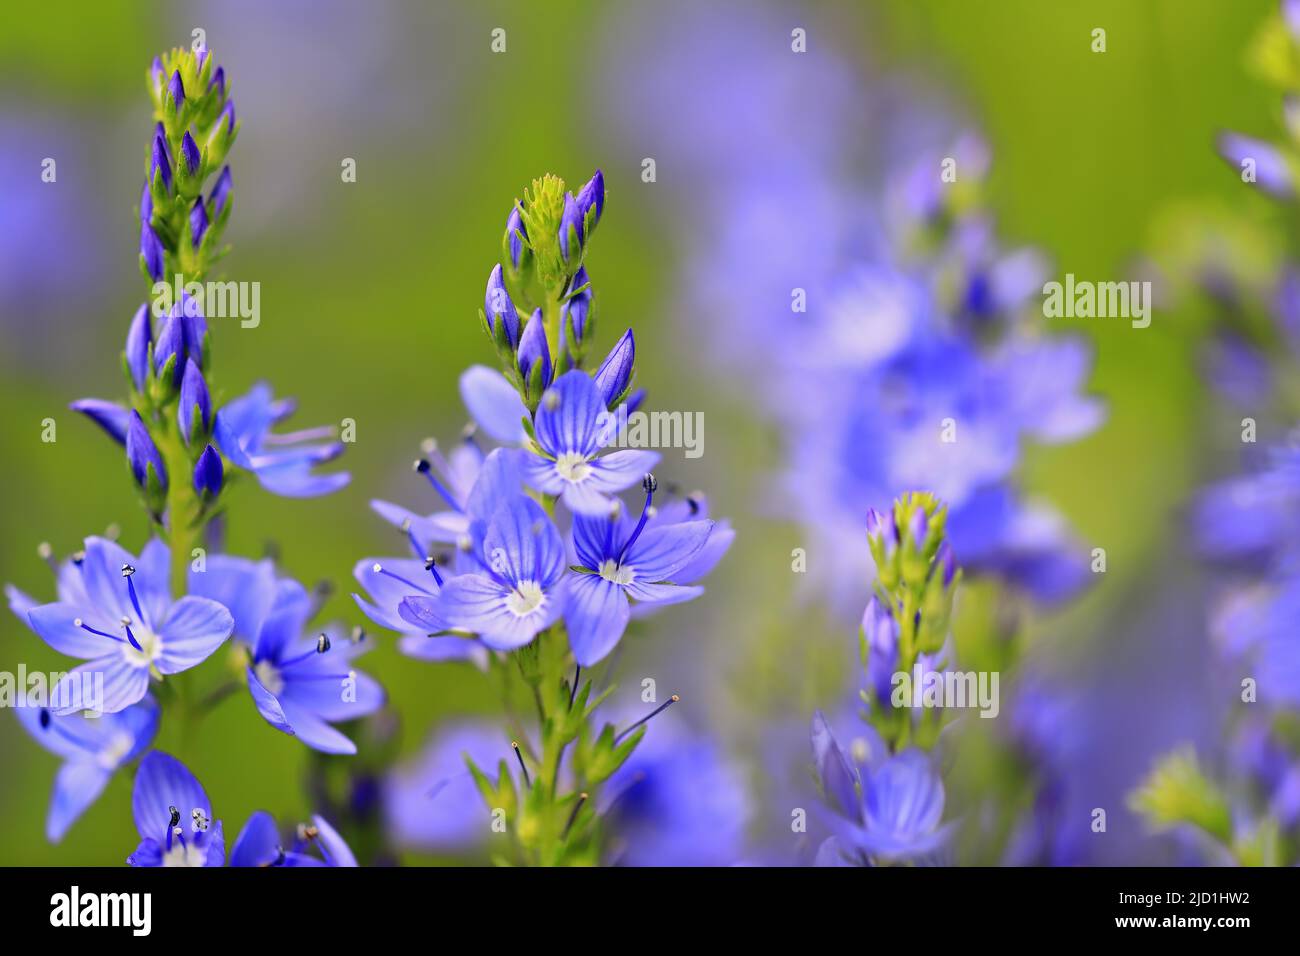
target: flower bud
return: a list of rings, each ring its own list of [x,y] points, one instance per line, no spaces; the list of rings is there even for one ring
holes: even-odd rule
[[[85,415],[98,425],[110,437],[120,444],[125,444],[130,421],[128,409],[114,402],[91,398],[74,401],[69,405],[70,409]]]
[[[575,266],[581,262],[585,238],[584,234],[583,213],[572,193],[567,193],[558,232],[559,247],[562,260],[566,266]]]
[[[168,484],[168,476],[161,456],[137,410],[131,410],[127,429],[126,446],[128,462],[136,484],[145,492],[148,503],[156,514],[161,512]]]
[[[869,688],[880,707],[889,707],[893,675],[899,670],[899,626],[889,609],[873,596],[864,611],[861,627],[861,651],[863,664],[866,669]]]
[[[172,76],[166,92],[166,106],[173,113],[179,113],[185,102],[185,94],[182,80],[179,71],[175,71]]]
[[[178,407],[178,420],[181,433],[187,445],[197,441],[205,441],[211,429],[211,402],[208,388],[201,372],[193,360],[186,358]]]
[[[504,345],[512,351],[518,347],[520,337],[519,318],[514,305],[504,284],[502,266],[498,263],[490,273],[485,294],[485,312],[489,332],[500,347]]]
[[[223,466],[220,454],[209,444],[200,456],[195,466],[193,477],[193,485],[196,491],[204,501],[211,501],[219,495],[223,482]]]
[[[615,408],[629,388],[634,374],[635,352],[635,343],[632,330],[628,329],[611,350],[595,374],[594,381],[607,409]]]
[[[143,392],[149,374],[148,361],[148,353],[152,340],[152,326],[148,304],[142,304],[134,315],[127,336],[125,350],[127,367],[136,391]]]
[[[220,216],[228,200],[232,185],[232,179],[229,166],[224,167],[213,188],[209,197],[209,203],[211,204],[213,217]]]
[[[181,384],[187,358],[186,353],[185,326],[174,305],[172,310],[162,322],[154,349],[155,372],[160,376],[166,376],[170,387],[175,388]]]
[[[543,311],[539,307],[525,325],[520,341],[518,352],[518,367],[529,397],[535,401],[550,384],[553,374],[552,361],[549,350],[543,316]]]
[[[564,302],[561,308],[561,337],[564,344],[580,352],[591,330],[589,321],[591,313],[592,291],[585,266],[579,268],[571,280],[570,289],[582,289]]]
[[[142,225],[140,245],[140,251],[142,267],[152,282],[161,281],[165,267],[165,253],[160,241],[148,223]]]
[[[195,199],[189,215],[192,248],[198,248],[209,225],[209,221],[203,199],[200,197]]]
[[[161,184],[165,193],[171,192],[173,180],[172,159],[164,136],[161,131],[156,133],[152,146],[150,169],[150,182],[154,181],[156,176],[161,176]]]
[[[589,236],[596,226],[603,211],[605,196],[605,189],[602,170],[597,169],[592,178],[581,188],[575,200],[586,226],[588,214],[592,213],[589,226],[583,236]]]
[[[520,208],[517,203],[512,209],[506,225],[505,234],[503,238],[503,251],[512,269],[517,272],[526,264],[527,258],[531,256],[531,251],[526,242],[527,238],[527,231],[522,219]]]

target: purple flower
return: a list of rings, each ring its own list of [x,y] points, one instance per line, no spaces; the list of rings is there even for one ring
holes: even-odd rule
[[[582,265],[573,276],[569,286],[571,294],[561,307],[561,342],[564,347],[581,345],[587,338],[592,299],[592,291],[586,267]]]
[[[589,668],[609,654],[620,640],[630,618],[630,598],[645,604],[665,605],[685,602],[703,593],[703,587],[674,584],[672,579],[696,557],[705,546],[715,523],[704,520],[648,525],[656,483],[653,476],[645,476],[646,502],[639,520],[634,524],[618,505],[605,517],[575,514],[573,530],[574,547],[582,572],[571,581],[565,617],[569,639],[577,664]]]
[[[270,561],[256,562],[228,556],[211,556],[204,571],[190,572],[190,592],[228,605],[232,611],[235,637],[250,648],[251,658],[246,673],[249,690],[258,711],[270,725],[315,749],[327,753],[356,753],[355,744],[330,724],[363,717],[382,707],[384,695],[377,681],[352,667],[352,659],[370,649],[370,642],[362,631],[354,641],[332,626],[312,635],[306,628],[315,611],[313,598],[300,583],[276,576]]]
[[[89,662],[74,669],[55,687],[53,712],[61,715],[91,708],[114,714],[143,699],[148,690],[151,669],[162,675],[177,674],[201,663],[221,646],[232,632],[233,620],[226,607],[200,596],[186,596],[173,603],[169,586],[169,554],[167,546],[155,538],[146,545],[138,559],[110,540],[94,537],[86,539],[84,552],[74,571],[61,572],[59,601],[30,608],[26,616],[30,626],[52,649]],[[102,701],[91,701],[89,687],[102,680]]]
[[[173,183],[172,160],[169,148],[164,135],[160,130],[155,136],[152,144],[150,172],[150,184],[160,175],[164,191],[170,192]],[[147,225],[149,218],[142,215],[142,219]],[[152,199],[149,205],[152,209]]]
[[[527,231],[522,219],[520,207],[516,204],[511,210],[506,227],[506,246],[512,267],[516,270],[520,269],[526,249]]]
[[[273,493],[288,497],[311,497],[331,493],[345,486],[350,479],[347,473],[320,475],[313,473],[314,466],[336,459],[343,451],[342,443],[332,440],[334,432],[331,425],[282,435],[273,433],[272,428],[289,417],[295,408],[290,400],[274,400],[270,387],[260,383],[246,394],[227,403],[217,412],[214,431],[219,447],[232,464],[255,475],[262,486]]]
[[[222,821],[213,819],[211,804],[202,786],[188,769],[175,757],[160,751],[152,751],[143,758],[137,771],[132,798],[133,818],[142,842],[126,861],[133,867],[194,867],[223,866],[226,859]]]
[[[563,609],[564,546],[558,530],[538,503],[520,494],[500,502],[487,524],[481,546],[472,552],[480,566],[479,572],[460,575],[446,581],[438,597],[410,596],[401,603],[402,618],[432,632],[444,623],[477,634],[489,648],[507,650],[526,645],[542,630],[558,619]]]
[[[71,826],[98,798],[115,772],[124,765],[134,760],[149,746],[158,730],[159,706],[150,695],[140,702],[117,713],[88,718],[79,715],[55,716],[44,706],[34,706],[32,701],[16,709],[17,716],[26,731],[46,749],[64,760],[55,779],[46,825],[46,837],[53,843],[59,842]]]
[[[1277,148],[1263,141],[1235,133],[1225,133],[1220,135],[1218,142],[1219,151],[1223,158],[1234,167],[1239,176],[1243,171],[1243,163],[1253,160],[1256,184],[1278,198],[1289,199],[1295,196],[1295,174],[1287,157]]]
[[[597,386],[585,372],[575,370],[562,375],[542,396],[534,422],[537,444],[547,457],[530,456],[524,464],[525,477],[530,486],[547,494],[559,496],[574,514],[607,515],[612,504],[609,495],[632,485],[657,463],[659,455],[651,451],[622,450],[597,458],[609,424],[605,405]]]
[[[297,827],[292,843],[282,841],[273,816],[264,810],[252,814],[237,838],[232,849],[229,863],[231,867],[354,867],[359,866],[354,854],[336,830],[320,815],[313,815],[310,823]],[[314,848],[320,854],[319,858],[308,853]]]

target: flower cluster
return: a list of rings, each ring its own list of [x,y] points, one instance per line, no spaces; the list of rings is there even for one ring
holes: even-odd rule
[[[1208,305],[1216,327],[1211,379],[1237,414],[1250,412],[1240,423],[1248,471],[1214,482],[1195,501],[1193,523],[1204,556],[1214,563],[1218,584],[1209,626],[1218,661],[1217,688],[1233,705],[1216,762],[1230,771],[1226,779],[1204,771],[1196,751],[1188,748],[1163,755],[1132,794],[1130,803],[1154,829],[1190,834],[1200,858],[1215,864],[1294,864],[1300,844],[1300,755],[1293,733],[1300,710],[1300,648],[1294,633],[1300,598],[1300,430],[1269,441],[1263,454],[1254,452],[1256,427],[1264,436],[1281,430],[1300,413],[1293,394],[1278,385],[1277,369],[1293,375],[1300,367],[1297,267],[1266,247],[1266,255],[1255,255],[1257,239],[1248,220],[1239,214],[1204,225],[1191,250],[1165,264],[1169,277]],[[1219,151],[1248,186],[1293,202],[1297,191],[1296,111],[1300,90],[1300,3],[1284,0],[1256,43],[1255,60],[1263,75],[1286,91],[1283,104],[1291,142],[1277,146],[1233,132],[1219,137]],[[1249,321],[1262,314],[1268,322]]]
[[[635,388],[635,338],[629,328],[592,372],[586,367],[597,319],[596,298],[585,260],[606,205],[605,180],[600,170],[574,194],[554,175],[537,179],[510,211],[502,241],[503,260],[490,270],[480,320],[499,358],[500,371],[477,365],[461,376],[461,392],[476,425],[447,456],[430,442],[414,468],[437,498],[440,509],[423,515],[386,501],[373,502],[375,511],[399,530],[412,557],[366,558],[356,568],[359,607],[378,625],[402,634],[402,650],[428,660],[476,660],[527,686],[538,710],[542,736],[536,745],[525,734],[514,749],[524,789],[520,794],[504,757],[495,779],[471,765],[488,806],[503,808],[511,819],[518,859],[547,865],[600,859],[597,789],[619,771],[645,732],[635,725],[618,734],[613,725],[595,726],[596,709],[609,690],[598,694],[581,672],[609,658],[634,618],[700,595],[698,583],[720,560],[734,537],[730,527],[709,517],[703,497],[676,495],[650,472],[660,458],[654,450],[608,450],[618,439],[619,408],[636,407],[644,398]],[[640,487],[640,500],[630,509],[619,494]]]
[[[895,862],[917,862],[938,860],[950,828],[942,825],[945,789],[933,754],[943,719],[942,701],[920,710],[913,709],[911,681],[942,672],[949,657],[949,629],[959,572],[945,533],[946,509],[929,493],[912,493],[899,498],[888,513],[870,512],[867,534],[878,571],[873,595],[864,613],[859,643],[868,686],[860,692],[865,724],[847,752],[839,745],[824,714],[816,712],[812,725],[814,768],[828,808],[831,834],[817,852],[818,865],[874,865]]]
[[[86,661],[61,678],[47,699],[18,710],[28,733],[65,762],[56,779],[46,827],[50,840],[58,840],[104,789],[112,773],[139,760],[132,808],[142,842],[129,861],[135,865],[223,865],[224,840],[203,788],[176,758],[149,749],[164,713],[200,717],[227,694],[229,684],[197,697],[195,682],[168,679],[199,667],[228,643],[256,709],[272,726],[323,752],[353,753],[356,746],[331,725],[373,713],[384,701],[377,683],[352,667],[351,660],[368,646],[362,633],[350,639],[337,629],[308,629],[319,603],[301,584],[278,575],[272,564],[206,553],[204,531],[224,504],[224,491],[241,471],[253,474],[266,489],[291,497],[323,494],[347,483],[347,474],[317,475],[312,469],[343,451],[329,428],[284,435],[272,431],[293,409],[263,385],[222,405],[211,382],[212,338],[196,286],[223,252],[220,242],[232,209],[232,176],[225,160],[239,129],[225,74],[206,48],[173,51],[154,60],[147,77],[155,115],[140,206],[140,265],[154,297],[136,310],[126,335],[123,365],[129,396],[125,404],[89,398],[72,403],[125,448],[127,465],[155,532],[136,555],[109,538],[87,537],[82,548],[60,563],[42,546],[56,579],[56,600],[43,603],[11,586],[6,589],[11,610],[55,651]],[[256,816],[237,843],[231,862],[261,865],[305,860],[304,845],[281,851],[267,820]],[[346,863],[352,856],[328,824],[318,818],[308,829],[328,862]]]

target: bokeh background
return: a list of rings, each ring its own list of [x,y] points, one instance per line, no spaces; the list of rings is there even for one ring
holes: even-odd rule
[[[361,555],[392,552],[391,532],[368,511],[370,497],[425,504],[408,464],[423,437],[453,438],[465,421],[456,382],[465,365],[492,359],[475,317],[510,202],[533,177],[550,170],[577,184],[602,166],[611,198],[589,266],[600,290],[601,352],[626,325],[638,331],[640,381],[663,406],[703,410],[708,427],[704,458],[670,462],[674,481],[709,489],[716,513],[730,515],[741,533],[703,600],[668,613],[630,651],[626,676],[695,672],[686,718],[730,745],[760,789],[764,728],[787,721],[802,733],[812,708],[830,703],[847,680],[855,635],[798,602],[789,558],[801,532],[763,506],[759,487],[780,462],[782,447],[733,382],[723,383],[697,346],[709,314],[681,314],[682,228],[700,184],[662,161],[654,184],[640,182],[640,157],[658,155],[653,136],[609,94],[629,44],[653,61],[672,52],[652,45],[694,28],[690,6],[612,2],[131,3],[105,1],[12,6],[0,38],[0,578],[43,598],[53,592],[37,543],[64,554],[114,523],[131,549],[146,533],[119,450],[65,407],[74,398],[120,392],[119,349],[140,294],[134,210],[150,123],[143,76],[153,55],[202,29],[229,78],[243,127],[231,159],[236,187],[225,275],[262,284],[261,327],[215,329],[215,369],[231,392],[264,378],[299,401],[302,424],[356,419],[358,440],[345,457],[352,485],[326,500],[286,501],[243,486],[231,506],[229,550],[256,556],[272,546],[299,580],[335,583],[326,613],[356,624],[349,571]],[[787,55],[791,26],[809,29],[809,58],[834,55],[864,83],[887,82],[938,93],[986,135],[994,155],[987,195],[1007,241],[1038,245],[1065,271],[1093,279],[1127,275],[1170,210],[1188,201],[1220,203],[1265,222],[1281,214],[1243,192],[1211,148],[1219,128],[1275,130],[1272,100],[1244,67],[1243,53],[1271,0],[878,1],[724,6],[706,29],[738,29],[758,11],[773,25],[773,55]],[[1078,695],[1079,769],[1089,780],[1086,805],[1112,807],[1110,838],[1087,848],[1088,862],[1168,861],[1168,847],[1147,837],[1122,801],[1157,753],[1213,733],[1202,569],[1189,554],[1186,503],[1196,486],[1233,470],[1221,434],[1234,426],[1207,392],[1197,354],[1205,323],[1196,314],[1164,311],[1146,331],[1115,321],[1060,321],[1095,345],[1091,390],[1108,402],[1105,426],[1075,445],[1031,450],[1022,469],[1024,487],[1055,502],[1086,542],[1108,549],[1109,573],[1064,612],[1032,617],[1029,635],[1070,674]],[[299,820],[312,810],[300,786],[313,758],[294,740],[271,731],[239,694],[185,738],[165,724],[157,746],[180,753],[207,787],[230,838],[254,808]],[[128,811],[130,779],[122,773],[58,847],[46,844],[42,825],[56,761],[0,715],[0,864],[120,864],[136,842]],[[401,721],[400,753],[416,753],[430,728],[451,715],[494,713],[493,689],[475,670],[410,662],[384,641],[362,664],[385,684]],[[64,662],[7,613],[0,621],[0,669],[58,669]],[[769,107],[809,111],[821,123],[852,126],[861,116],[810,102]],[[637,99],[674,106],[648,76]],[[58,159],[57,184],[39,181],[43,157]],[[1108,52],[1090,53],[1089,32],[1106,28]],[[490,52],[491,28],[507,29],[507,53]],[[58,420],[57,443],[39,441],[45,417]],[[356,159],[356,183],[340,182],[342,158]],[[649,15],[663,28],[639,36],[634,26]],[[813,651],[842,638],[843,657]],[[968,603],[979,621],[979,585]]]

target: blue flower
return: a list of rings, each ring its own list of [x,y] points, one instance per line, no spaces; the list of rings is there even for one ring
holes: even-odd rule
[[[211,426],[211,402],[207,385],[202,373],[192,359],[187,359],[182,380],[177,414],[180,431],[187,445],[192,442],[205,440]]]
[[[537,633],[558,619],[563,609],[564,546],[558,530],[537,502],[520,494],[499,503],[487,525],[481,544],[470,552],[479,565],[479,572],[459,575],[445,582],[438,597],[409,596],[401,604],[402,617],[431,633],[447,625],[477,634],[486,646],[504,651],[528,644]]]
[[[944,787],[929,755],[912,747],[887,757],[878,740],[861,761],[851,761],[838,744],[820,710],[813,717],[812,742],[816,771],[832,813],[835,833],[818,852],[818,865],[844,865],[902,861],[921,862],[932,860],[948,840],[949,828],[940,825],[944,807]]]
[[[30,608],[26,617],[32,629],[56,651],[89,661],[73,670],[54,690],[55,714],[68,714],[92,706],[82,691],[88,679],[103,675],[103,712],[116,713],[145,698],[152,670],[163,676],[183,672],[207,659],[230,635],[234,622],[230,612],[218,602],[190,594],[173,603],[169,588],[169,550],[159,539],[150,540],[137,559],[111,540],[86,538],[84,554],[72,564],[74,571],[59,571],[59,601]]]
[[[133,867],[189,867],[224,866],[225,848],[222,821],[213,819],[211,804],[202,786],[189,770],[175,757],[160,751],[152,751],[143,758],[136,773],[132,799],[133,818],[142,842],[126,861]]]
[[[320,475],[312,472],[314,466],[336,459],[343,451],[342,442],[317,440],[333,438],[334,430],[329,426],[282,435],[273,433],[271,429],[291,415],[294,407],[290,400],[274,400],[270,387],[260,383],[245,395],[231,401],[221,408],[216,415],[215,435],[222,452],[237,467],[253,473],[265,489],[286,497],[311,497],[331,493],[345,486],[350,479],[347,473]]]
[[[609,654],[620,640],[630,618],[630,598],[646,604],[662,605],[685,602],[704,592],[701,586],[686,587],[671,582],[675,575],[695,558],[705,546],[715,523],[708,520],[672,522],[650,527],[648,523],[656,483],[652,476],[645,476],[646,501],[640,518],[634,524],[617,503],[606,517],[574,515],[573,543],[582,572],[570,582],[569,601],[565,616],[570,642],[577,664],[589,668]]]
[[[747,827],[754,810],[744,769],[731,759],[713,738],[688,732],[666,715],[658,719],[625,764],[610,779],[602,789],[602,811],[610,831],[612,862],[633,866],[724,866],[739,862],[744,851]]]
[[[141,227],[140,250],[141,261],[144,269],[152,281],[157,282],[162,280],[165,264],[165,253],[160,240],[148,223],[144,223]]]
[[[469,848],[484,841],[491,833],[491,808],[487,807],[467,766],[467,758],[479,767],[492,767],[511,751],[509,738],[499,726],[486,722],[463,721],[439,726],[416,759],[391,771],[385,783],[385,816],[388,830],[394,842],[401,846],[445,852]]]
[[[532,487],[547,494],[558,496],[574,514],[607,515],[612,503],[609,495],[631,486],[656,464],[660,456],[652,451],[622,450],[597,458],[610,424],[604,400],[590,377],[579,369],[563,374],[542,396],[534,423],[537,445],[546,457],[532,456],[524,464],[525,478]]]
[[[248,820],[238,836],[231,851],[229,866],[234,867],[358,867],[355,855],[335,829],[321,815],[312,815],[311,823],[299,826],[295,833],[295,839],[287,848],[281,839],[273,816],[265,811],[256,811]],[[314,848],[320,853],[319,859],[307,852]]]
[[[52,842],[59,842],[70,827],[100,795],[113,775],[121,766],[132,761],[150,745],[158,729],[159,706],[150,695],[140,702],[117,713],[88,717],[80,715],[56,716],[44,707],[25,706],[15,709],[25,730],[46,749],[64,760],[56,777],[46,824],[46,836]]]
[[[234,634],[252,653],[246,673],[249,690],[258,711],[270,725],[322,752],[355,754],[355,744],[329,724],[369,715],[383,706],[384,692],[373,678],[352,668],[352,659],[368,650],[370,643],[362,631],[354,641],[332,626],[313,636],[306,636],[307,625],[315,611],[313,598],[301,584],[289,578],[277,578],[271,561],[256,561],[227,556],[209,556],[205,570],[190,572],[190,591],[227,604],[234,618]]]
[[[494,336],[503,335],[505,343],[513,350],[520,344],[520,322],[518,314],[504,283],[502,266],[498,263],[490,273],[485,293],[484,307],[490,333]]]
[[[535,381],[537,390],[546,389],[551,383],[554,369],[548,345],[542,311],[539,307],[528,321],[520,338],[517,356],[518,369],[522,380],[533,396],[538,392],[533,390]]]
[[[218,497],[223,486],[224,470],[221,457],[212,445],[207,444],[194,467],[193,484],[195,490],[204,501],[211,501]]]
[[[635,365],[635,340],[631,329],[628,329],[611,350],[598,369],[593,378],[598,392],[606,408],[613,408],[630,387]]]

